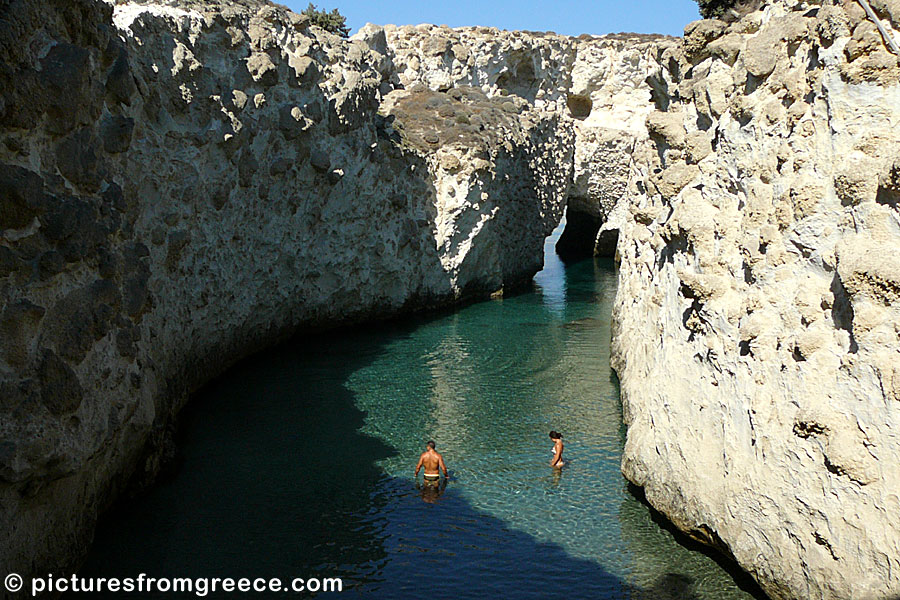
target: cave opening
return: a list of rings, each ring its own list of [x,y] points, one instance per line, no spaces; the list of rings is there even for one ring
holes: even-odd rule
[[[536,74],[533,58],[524,53],[519,52],[513,54],[510,58],[510,66],[498,78],[496,82],[497,87],[510,94],[533,101],[541,84],[540,80]]]
[[[876,197],[876,203],[896,210],[900,209],[900,189],[894,189],[884,186],[879,186]]]
[[[594,256],[601,258],[614,258],[618,241],[619,229],[610,227],[604,228],[605,220],[598,210],[589,208],[593,204],[584,198],[570,197],[567,202],[564,218],[565,226],[556,245],[556,252],[564,262],[570,263]]]

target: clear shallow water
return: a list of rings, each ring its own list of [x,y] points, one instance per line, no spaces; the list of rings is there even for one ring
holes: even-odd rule
[[[628,490],[618,468],[625,436],[616,380],[609,367],[610,316],[616,277],[611,263],[589,260],[564,268],[551,251],[531,293],[470,306],[454,313],[419,321],[299,339],[243,362],[204,390],[191,404],[184,418],[181,464],[175,475],[136,502],[124,503],[103,521],[82,575],[133,576],[313,577],[342,576],[347,598],[628,598],[739,600],[752,598],[710,557],[681,545]],[[422,486],[411,475],[426,440],[435,439],[452,473],[447,487]],[[550,428],[563,432],[568,465],[560,472],[550,468]]]

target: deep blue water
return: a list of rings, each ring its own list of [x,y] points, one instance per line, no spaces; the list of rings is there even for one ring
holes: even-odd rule
[[[612,263],[590,259],[564,268],[552,251],[552,237],[545,265],[529,293],[473,305],[443,316],[298,339],[245,361],[205,388],[186,410],[181,435],[181,463],[176,473],[140,500],[123,503],[103,521],[83,575],[134,576],[343,577],[345,589],[340,598],[570,598],[750,599],[725,570],[705,554],[680,544],[629,490],[619,468],[624,436],[616,378],[609,366],[610,316],[617,281]],[[422,486],[411,474],[426,440],[434,438],[452,473],[447,487]],[[550,428],[563,432],[568,464],[561,472],[550,468]]]

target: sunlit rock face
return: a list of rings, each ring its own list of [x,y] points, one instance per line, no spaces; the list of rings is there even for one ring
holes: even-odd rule
[[[171,450],[172,421],[191,391],[241,357],[298,330],[358,322],[481,297],[528,282],[541,265],[543,241],[561,218],[572,175],[573,135],[558,113],[540,110],[524,98],[491,98],[480,89],[396,90],[394,64],[363,41],[345,41],[307,24],[305,18],[265,2],[120,2],[19,0],[9,7],[0,32],[2,99],[0,106],[0,475],[0,571],[26,573],[55,572],[76,563],[89,542],[96,517],[124,488],[150,483]]]
[[[420,85],[436,91],[461,86],[479,87],[487,96],[525,100],[540,112],[560,115],[560,124],[574,134],[574,175],[568,198],[567,228],[556,249],[565,256],[613,255],[623,212],[615,207],[624,198],[633,172],[632,151],[638,141],[648,139],[646,116],[654,110],[654,101],[667,102],[665,89],[654,90],[650,82],[665,81],[660,65],[678,45],[677,38],[628,34],[573,38],[552,33],[507,31],[484,27],[452,28],[427,25],[378,28],[370,24],[355,36],[377,49],[381,43],[395,65],[394,84],[408,88]]]
[[[579,38],[567,102],[568,113],[573,117],[576,133],[574,178],[567,205],[567,227],[557,247],[563,256],[570,254],[576,257],[592,254],[610,257],[614,256],[620,228],[624,220],[625,198],[634,173],[638,171],[633,154],[636,145],[648,139],[646,120],[657,102],[662,106],[668,101],[666,88],[652,89],[650,81],[666,82],[661,66],[679,46],[677,40],[660,36],[641,36],[633,34],[619,34],[598,38]]]
[[[684,39],[621,35],[597,38],[473,28],[367,26],[349,42],[308,26],[304,18],[264,2],[15,0],[0,31],[0,231],[0,569],[43,573],[76,563],[89,540],[97,514],[127,487],[151,482],[170,450],[172,421],[191,390],[242,356],[299,330],[357,322],[480,297],[526,282],[540,266],[542,242],[567,209],[583,233],[568,236],[573,255],[617,252],[621,265],[613,346],[629,431],[622,470],[676,526],[732,555],[775,598],[884,598],[900,594],[897,409],[900,398],[900,267],[897,256],[900,215],[900,67],[855,2],[822,5],[776,2],[733,23],[703,21],[689,25]],[[884,23],[900,30],[895,3],[872,1]]]
[[[613,345],[628,431],[622,471],[645,490],[648,501],[682,529],[732,555],[775,598],[892,598],[900,594],[900,369],[900,128],[900,66],[855,1],[832,4],[777,2],[734,23],[702,20],[687,27],[682,55],[664,63],[667,73],[655,86],[667,89],[669,103],[646,118],[651,140],[635,148],[633,162],[642,172],[634,177],[619,246],[621,265]],[[900,25],[896,3],[872,3],[897,37]]]

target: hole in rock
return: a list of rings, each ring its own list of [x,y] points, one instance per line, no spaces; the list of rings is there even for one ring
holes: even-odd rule
[[[570,198],[567,204],[564,229],[556,245],[556,251],[562,261],[571,262],[594,256],[596,252],[599,231],[603,223],[598,210],[590,210],[590,200],[579,198]],[[602,256],[609,257],[613,255],[617,239],[613,242],[611,252],[609,252],[609,236],[605,236],[603,250],[610,253],[598,254]]]
[[[879,187],[876,196],[876,203],[887,206],[893,209],[900,209],[900,190],[895,190],[884,187]]]
[[[698,129],[704,131],[708,131],[711,126],[712,126],[713,122],[709,115],[703,114],[702,113],[697,115],[697,123]]]
[[[850,342],[849,353],[857,353],[858,346],[854,336],[853,329],[854,311],[848,294],[842,282],[838,273],[835,273],[830,289],[834,297],[834,301],[832,307],[832,319],[836,328],[845,330],[849,334]]]
[[[743,276],[745,283],[752,285],[756,280],[753,274],[751,267],[744,261],[742,265]]]
[[[793,425],[793,433],[797,436],[805,439],[814,435],[821,435],[827,432],[827,428],[823,425],[813,421],[799,421]]]
[[[599,232],[596,240],[595,249],[595,256],[611,258],[615,256],[619,235],[619,229],[607,229]]]
[[[567,106],[572,117],[581,120],[586,119],[591,114],[592,108],[592,102],[589,96],[573,95],[569,95],[567,98]]]
[[[510,94],[531,100],[535,98],[537,91],[540,87],[541,82],[536,75],[532,57],[524,53],[514,53],[509,59],[509,69],[500,75],[496,81],[496,85]]]
[[[651,87],[651,100],[654,104],[657,110],[664,112],[668,111],[670,100],[670,95],[666,81],[661,75],[657,76],[649,76],[644,80]],[[670,60],[669,69],[677,81],[680,69],[676,61]]]

